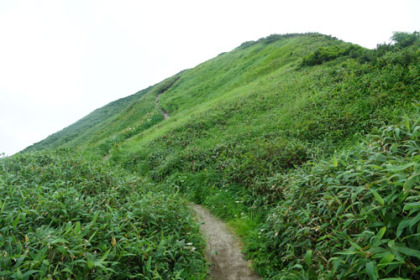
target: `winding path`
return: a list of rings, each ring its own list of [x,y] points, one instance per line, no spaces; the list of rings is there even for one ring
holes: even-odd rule
[[[228,229],[225,223],[215,217],[206,209],[194,203],[193,208],[197,216],[197,220],[201,223],[200,228],[207,242],[206,257],[211,264],[210,278],[216,280],[257,280],[262,279],[255,275],[250,268],[250,261],[245,261],[244,256],[241,252],[239,240]]]
[[[154,102],[156,106],[161,112],[164,118],[164,120],[168,119],[170,117],[169,112],[166,111],[161,108],[158,104],[159,99],[160,97],[164,92],[164,91],[156,95],[156,97]]]

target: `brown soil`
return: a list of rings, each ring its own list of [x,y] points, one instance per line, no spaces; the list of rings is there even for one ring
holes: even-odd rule
[[[262,278],[255,275],[250,268],[250,262],[245,260],[241,250],[239,241],[235,236],[222,221],[215,217],[206,209],[198,205],[193,205],[193,208],[197,216],[197,220],[201,223],[200,228],[207,242],[206,253],[206,257],[211,264],[210,278],[216,280],[258,280]]]
[[[170,117],[169,112],[166,111],[159,107],[158,102],[160,97],[163,92],[161,93],[159,93],[156,97],[154,102],[156,106],[161,112],[163,114],[164,120],[168,119]]]

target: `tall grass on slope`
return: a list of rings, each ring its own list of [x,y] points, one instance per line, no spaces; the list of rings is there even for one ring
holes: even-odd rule
[[[287,174],[279,175],[275,185],[276,189],[283,197],[269,215],[265,224],[260,230],[260,244],[266,244],[266,250],[251,250],[251,254],[261,267],[265,265],[267,270],[282,270],[274,279],[420,279],[420,113],[415,119],[405,118],[403,124],[381,128],[376,135],[370,136],[366,142],[354,148],[337,153],[330,161],[324,161],[311,166],[303,167]]]
[[[206,264],[202,256],[203,243],[196,224],[190,215],[190,211],[177,195],[160,192],[150,192],[147,183],[139,178],[125,173],[115,168],[111,169],[101,164],[88,161],[82,156],[72,154],[66,151],[20,155],[0,160],[0,279],[204,279],[206,272]]]

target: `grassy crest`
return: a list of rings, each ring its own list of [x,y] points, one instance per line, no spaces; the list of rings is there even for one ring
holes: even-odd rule
[[[196,225],[185,203],[177,195],[149,189],[148,184],[142,179],[88,160],[83,157],[62,150],[58,152],[28,154],[0,160],[0,279],[203,279],[207,271],[202,254],[203,244]]]

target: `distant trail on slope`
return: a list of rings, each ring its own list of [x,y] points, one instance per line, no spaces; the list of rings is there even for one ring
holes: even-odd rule
[[[159,99],[160,97],[165,91],[162,92],[156,95],[156,97],[154,102],[156,106],[161,112],[164,118],[164,120],[168,119],[170,117],[169,112],[166,111],[161,108],[158,104]]]
[[[211,279],[218,280],[257,280],[261,279],[260,277],[255,275],[249,267],[250,263],[249,261],[245,261],[244,256],[241,252],[239,241],[234,234],[230,233],[225,223],[215,217],[206,209],[194,203],[193,209],[197,215],[197,220],[201,223],[200,228],[207,242],[206,253],[206,257],[211,264],[211,269],[210,273]]]

